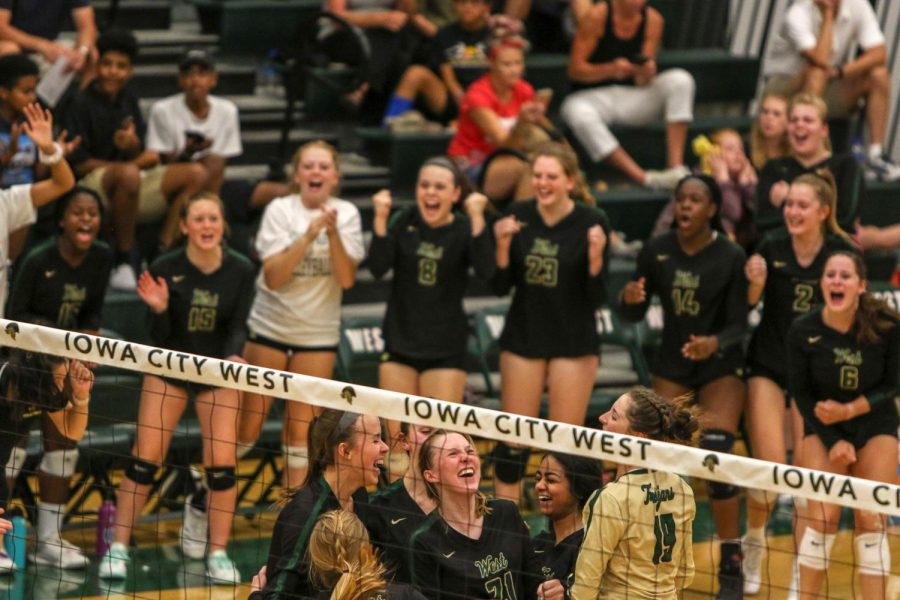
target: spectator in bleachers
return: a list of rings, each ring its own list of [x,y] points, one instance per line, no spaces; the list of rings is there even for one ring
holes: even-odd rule
[[[653,188],[672,189],[679,180],[690,172],[684,164],[684,153],[688,124],[692,121],[695,84],[690,74],[682,69],[670,69],[657,74],[656,56],[663,36],[664,21],[659,12],[647,6],[646,0],[608,0],[594,5],[581,20],[570,54],[569,75],[574,91],[562,102],[561,113],[563,120],[594,162],[603,162],[620,171],[637,184]],[[621,147],[609,128],[615,125],[647,125],[663,117],[666,122],[667,168],[661,171],[645,170]]]
[[[571,455],[552,451],[545,454],[536,473],[534,487],[540,513],[547,518],[549,527],[537,535],[533,540],[534,549],[541,566],[542,583],[538,590],[538,596],[550,600],[555,598],[564,599],[569,597],[578,553],[584,538],[584,527],[582,512],[590,496],[603,485],[600,461],[588,457]]]
[[[546,141],[546,132],[554,129],[545,114],[549,100],[548,96],[537,98],[531,85],[524,78],[524,55],[529,43],[521,35],[521,23],[494,16],[491,20],[491,33],[488,45],[489,70],[467,89],[461,104],[456,134],[449,144],[448,155],[456,161],[471,180],[480,184],[482,190],[493,202],[504,202],[510,199],[521,200],[532,196],[527,151],[534,148],[534,140]]]
[[[477,192],[469,193],[469,185],[455,163],[445,156],[427,160],[420,169],[416,186],[416,206],[394,215],[389,226],[392,199],[389,190],[382,190],[373,197],[374,212],[373,235],[368,265],[376,279],[393,270],[392,287],[383,324],[385,348],[379,368],[379,387],[403,393],[462,403],[466,379],[465,365],[468,340],[468,320],[462,306],[471,267],[479,278],[489,281],[494,269],[493,245],[485,220],[486,196]],[[399,423],[392,420],[389,424],[392,443],[398,432]],[[460,203],[464,211],[455,210]]]
[[[64,122],[70,134],[81,136],[81,145],[72,152],[70,159],[83,185],[97,191],[110,214],[113,235],[115,240],[116,263],[109,282],[114,289],[134,290],[137,283],[135,272],[140,261],[135,244],[136,224],[165,220],[159,235],[160,245],[168,249],[178,232],[179,214],[185,201],[206,186],[207,169],[198,163],[160,164],[160,153],[144,148],[145,126],[137,97],[128,85],[133,73],[133,61],[138,51],[136,38],[130,31],[112,29],[104,32],[98,40],[99,57],[96,80],[74,97],[65,114]]]
[[[37,215],[37,209],[49,203],[70,190],[74,185],[74,176],[64,156],[64,147],[53,139],[53,126],[51,112],[42,110],[36,103],[27,105],[23,110],[26,121],[22,125],[22,132],[31,139],[38,150],[38,162],[50,168],[50,178],[36,183],[16,185],[8,189],[0,190],[0,317],[6,304],[7,292],[7,283],[10,241],[9,234],[35,222]]]
[[[867,101],[866,115],[870,139],[865,166],[867,175],[885,181],[900,181],[900,165],[894,164],[884,153],[884,140],[891,103],[891,80],[887,65],[886,42],[870,0],[797,0],[788,9],[780,26],[776,27],[771,51],[764,62],[763,71],[767,80],[766,89],[778,91],[789,96],[801,91],[823,97],[827,104],[829,117],[843,117],[855,111],[861,97]]]
[[[202,458],[206,475],[208,528],[205,521],[200,524],[187,499],[181,547],[187,557],[195,559],[206,557],[206,573],[214,584],[237,584],[241,576],[227,552],[237,494],[235,468],[237,427],[240,399],[239,390],[185,381],[157,375],[145,374],[141,394],[136,437],[130,463],[118,490],[115,540],[101,560],[98,573],[102,578],[125,579],[130,560],[128,547],[134,525],[140,517],[157,472],[167,455],[169,444],[189,401],[193,399],[202,437]],[[224,205],[216,195],[206,192],[192,197],[182,207],[180,230],[186,241],[185,245],[160,257],[140,277],[137,292],[149,309],[152,339],[157,346],[183,352],[242,362],[241,352],[246,334],[246,319],[251,303],[251,290],[255,269],[249,260],[223,245],[225,229]]]
[[[97,240],[101,221],[101,203],[94,191],[77,187],[55,203],[56,221],[59,231],[58,237],[31,250],[17,266],[8,309],[9,318],[31,322],[41,321],[61,328],[97,334],[100,330],[101,314],[113,258],[110,248]],[[84,569],[90,562],[78,547],[61,538],[60,530],[69,496],[70,480],[75,471],[79,454],[76,444],[62,435],[53,425],[46,413],[41,420],[43,456],[38,473],[40,491],[35,551],[28,556],[33,563],[65,569]]]
[[[581,179],[576,157],[570,148],[550,142],[537,151],[532,164],[532,176],[536,199],[512,204],[510,215],[494,223],[497,270],[492,284],[497,295],[507,295],[514,286],[515,290],[500,339],[501,402],[504,410],[529,417],[538,416],[545,388],[548,394],[548,419],[579,425],[583,424],[599,363],[598,352],[599,343],[595,312],[606,299],[605,266],[608,262],[608,239],[610,228],[605,213],[573,198],[593,198]],[[494,452],[495,489],[497,497],[518,500],[530,450],[499,442]]]
[[[490,0],[452,0],[456,20],[439,29],[432,44],[432,54],[429,66],[412,65],[404,73],[389,103],[384,116],[386,123],[412,109],[417,98],[421,96],[429,112],[443,122],[451,121],[457,117],[466,89],[485,72],[488,66],[487,55],[488,21],[490,5]]]
[[[314,597],[320,591],[318,583],[310,580],[310,561],[309,548],[312,526],[326,511],[341,510],[356,513],[366,522],[367,496],[366,487],[376,486],[387,448],[381,436],[381,423],[378,417],[325,408],[309,425],[309,468],[300,487],[291,491],[280,512],[274,526],[266,567],[266,581],[261,596],[266,599]]]
[[[856,245],[836,221],[836,191],[833,178],[826,169],[819,173],[806,173],[793,180],[784,204],[784,229],[775,230],[765,236],[745,265],[745,274],[748,280],[748,304],[753,307],[763,300],[761,321],[754,331],[749,346],[745,373],[748,385],[746,420],[753,457],[785,464],[788,456],[783,435],[776,435],[783,427],[789,402],[786,339],[791,322],[821,305],[823,301],[819,283],[827,256],[837,250],[855,251]],[[748,492],[747,532],[742,541],[745,594],[756,594],[760,591],[763,553],[767,547],[765,529],[774,500],[773,495],[751,488]],[[794,407],[791,412],[795,465],[799,456],[802,437],[802,420]]]
[[[751,128],[749,143],[751,163],[757,172],[761,171],[767,161],[787,156],[790,152],[790,146],[787,135],[789,98],[777,92],[766,92],[760,101],[757,115]]]
[[[17,479],[26,459],[24,446],[27,442],[32,426],[45,415],[55,431],[55,436],[76,443],[81,440],[87,427],[90,398],[94,377],[90,369],[79,361],[51,355],[10,348],[0,367],[4,387],[0,392],[0,464],[5,469],[0,475],[0,512],[5,511],[10,494],[9,484]],[[16,565],[5,550],[0,549],[0,575],[16,571]],[[9,527],[0,520],[0,532],[9,532]],[[0,548],[3,540],[0,534]]]
[[[96,46],[97,30],[94,11],[89,0],[0,0],[0,55],[27,52],[39,54],[48,63],[53,64],[61,57],[66,57],[70,69],[85,73],[96,64],[98,55]],[[68,12],[76,30],[76,39],[73,47],[56,40],[64,26]]]
[[[147,149],[159,153],[163,164],[200,162],[207,170],[206,190],[218,194],[222,186],[227,159],[242,155],[242,147],[238,108],[232,101],[211,94],[219,79],[213,61],[207,53],[199,48],[187,52],[179,63],[178,83],[183,92],[155,102],[151,109],[148,123],[146,145]]]
[[[741,378],[744,361],[742,344],[747,324],[747,281],[744,274],[745,255],[742,249],[722,235],[719,217],[722,201],[721,191],[713,178],[705,175],[689,175],[676,188],[675,229],[653,238],[644,245],[638,257],[636,273],[622,291],[620,306],[623,316],[634,323],[644,318],[653,295],[658,295],[664,316],[661,347],[653,371],[654,392],[670,400],[694,392],[703,413],[703,428],[700,440],[700,448],[723,452],[732,452],[738,426],[745,402],[745,385]],[[740,598],[742,593],[739,492],[737,486],[709,481],[708,490],[717,534],[721,542],[718,578],[720,587],[719,600]]]
[[[352,203],[335,197],[340,181],[339,157],[332,145],[320,140],[304,144],[294,155],[293,194],[272,200],[267,206],[254,244],[263,267],[256,282],[256,296],[248,321],[250,331],[244,353],[248,362],[254,365],[324,378],[332,378],[340,336],[340,310],[342,291],[353,286],[358,265],[365,255],[359,210]],[[310,405],[299,402],[286,402],[283,424],[284,486],[290,489],[300,484],[307,470],[307,431],[314,412]],[[248,393],[243,398],[238,450],[240,455],[249,451],[259,436],[272,402],[271,397]]]

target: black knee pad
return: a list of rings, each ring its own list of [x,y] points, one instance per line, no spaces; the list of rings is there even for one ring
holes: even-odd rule
[[[157,472],[159,468],[157,465],[133,457],[125,472],[126,477],[138,484],[145,485],[150,485],[154,483]]]
[[[492,456],[494,464],[494,475],[499,481],[510,484],[517,483],[523,479],[531,452],[530,448],[513,448],[502,442],[498,442],[493,451]]]
[[[236,486],[236,476],[235,467],[229,466],[227,467],[205,467],[207,485],[210,491],[226,491]]]
[[[711,429],[705,430],[701,433],[699,447],[703,449],[724,453],[731,453],[733,449],[735,439],[733,434],[724,430]],[[708,481],[708,491],[710,499],[715,500],[726,500],[735,497],[738,493],[738,487],[733,485],[716,481]]]

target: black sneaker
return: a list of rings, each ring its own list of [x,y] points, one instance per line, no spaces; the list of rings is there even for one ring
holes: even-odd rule
[[[715,600],[742,600],[744,584],[742,569],[742,556],[740,542],[722,542],[720,549],[721,558],[718,572],[719,590]]]

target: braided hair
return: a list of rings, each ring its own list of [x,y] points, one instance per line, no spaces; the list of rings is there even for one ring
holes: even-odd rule
[[[651,439],[662,441],[680,443],[690,443],[699,428],[695,407],[691,406],[692,395],[688,394],[669,400],[644,387],[638,386],[627,392],[631,402],[626,414],[632,431],[646,435]]]
[[[379,597],[387,591],[386,568],[379,560],[369,541],[369,535],[364,525],[354,513],[342,510],[335,510],[321,514],[311,532],[308,548],[310,578],[313,583],[333,590],[331,600],[368,600]]]

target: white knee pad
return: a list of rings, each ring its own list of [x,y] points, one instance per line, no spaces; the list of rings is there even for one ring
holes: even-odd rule
[[[804,567],[816,570],[826,571],[828,564],[832,547],[835,541],[836,534],[829,534],[816,530],[811,527],[807,527],[802,537],[798,551],[798,564]]]
[[[290,446],[282,444],[282,448],[285,467],[289,469],[304,469],[308,467],[308,457],[307,448],[304,446]]]
[[[253,443],[245,443],[238,441],[236,444],[236,458],[238,461],[245,457],[256,445]]]
[[[891,558],[887,535],[883,532],[870,532],[855,536],[858,570],[861,575],[886,576],[890,574]]]
[[[39,468],[40,471],[48,475],[63,478],[71,477],[75,473],[79,452],[77,448],[63,450],[45,451],[42,458]]]
[[[12,450],[8,461],[6,465],[5,474],[7,479],[17,480],[27,458],[27,453],[26,449],[16,446]]]

